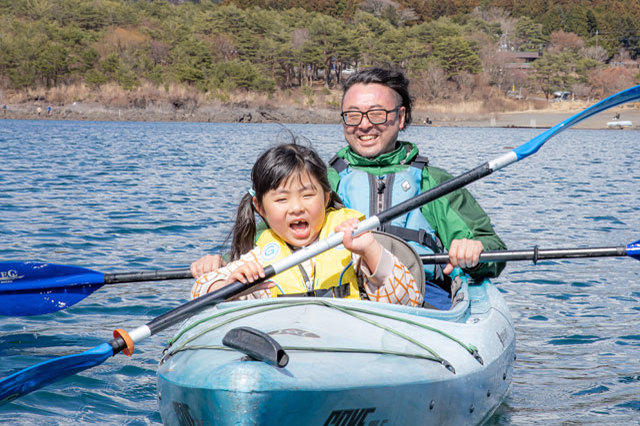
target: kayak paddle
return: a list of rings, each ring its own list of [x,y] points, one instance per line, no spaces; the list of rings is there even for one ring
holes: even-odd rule
[[[0,315],[32,315],[48,313],[73,305],[105,284],[111,284],[100,273],[85,269],[55,265],[44,270],[42,274],[36,274],[37,264],[32,267],[17,262],[12,265],[0,265]],[[416,197],[415,201],[409,200],[396,207],[405,209],[406,203],[411,203],[416,208],[453,191],[535,153],[547,141],[564,130],[589,117],[612,107],[631,101],[640,99],[640,85],[613,95],[572,116],[509,152],[458,176]],[[381,224],[399,215],[394,207],[379,215]],[[150,281],[158,279],[168,279],[191,278],[187,270],[184,275],[172,276],[165,278],[150,278],[131,281]],[[181,271],[167,271],[171,273]]]
[[[0,405],[4,404],[53,382],[101,364],[108,358],[122,352],[128,355],[132,355],[135,344],[163,330],[208,307],[213,306],[229,298],[237,295],[251,287],[342,243],[344,233],[334,233],[328,237],[296,251],[291,255],[264,268],[265,278],[248,284],[233,282],[223,288],[190,301],[171,310],[130,332],[121,329],[115,330],[113,339],[84,352],[52,359],[21,370],[0,380]],[[376,229],[382,223],[409,212],[419,206],[415,201],[418,197],[425,204],[440,196],[439,194],[429,199],[421,195],[365,220],[360,223],[353,235]]]
[[[212,306],[257,284],[263,280],[246,285],[236,281],[217,291],[205,295],[179,306],[128,333],[120,329],[114,331],[114,339],[82,353],[64,356],[43,362],[19,371],[0,380],[0,405],[8,402],[53,382],[103,363],[106,359],[121,352],[131,356],[135,344],[175,324],[207,307]],[[640,98],[640,85],[621,92],[603,100],[569,118],[510,152],[460,175],[417,196],[361,222],[353,235],[375,229],[380,225],[481,178],[495,171],[529,156],[537,151],[548,140],[567,128],[601,111]],[[341,244],[343,237],[341,232],[297,251],[292,255],[264,268],[265,280],[316,255]]]
[[[538,260],[553,259],[586,258],[601,257],[621,257],[628,256],[640,261],[640,239],[625,246],[610,247],[580,248],[540,249],[537,246],[529,250],[517,250],[489,251],[481,253],[479,262],[489,262],[493,261],[500,262],[522,260],[531,260],[535,264]],[[450,262],[448,254],[443,254],[421,255],[420,258],[424,264],[442,264]]]
[[[11,316],[21,316],[45,314],[57,311],[71,306],[88,296],[106,284],[151,281],[185,279],[192,279],[192,274],[188,269],[159,271],[116,273],[105,274],[81,267],[35,262],[0,262],[0,315]]]

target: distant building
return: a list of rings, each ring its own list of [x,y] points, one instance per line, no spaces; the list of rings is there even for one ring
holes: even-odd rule
[[[532,69],[532,63],[543,55],[541,52],[530,52],[510,51],[506,51],[508,56],[513,61],[505,63],[505,68],[510,69],[517,69],[528,70]]]

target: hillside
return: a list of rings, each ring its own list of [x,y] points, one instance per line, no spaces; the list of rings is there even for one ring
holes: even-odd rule
[[[181,119],[213,110],[224,119],[221,109],[276,108],[317,111],[339,109],[341,81],[354,69],[376,65],[403,69],[409,75],[418,108],[433,116],[453,111],[479,115],[546,108],[555,91],[571,91],[574,99],[590,102],[640,82],[637,58],[640,52],[640,4],[622,0],[538,2],[452,0],[447,2],[424,0],[261,1],[189,2],[102,0],[0,0],[0,103],[10,106],[12,111],[52,107],[57,111],[72,111],[70,104],[98,105],[110,111],[161,112]]]

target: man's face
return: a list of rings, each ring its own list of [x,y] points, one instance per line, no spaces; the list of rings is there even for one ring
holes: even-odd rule
[[[357,111],[363,113],[373,110],[388,110],[386,122],[379,124],[372,124],[366,115],[362,116],[362,120],[358,125],[350,126],[343,123],[345,139],[352,149],[358,154],[369,159],[393,150],[400,130],[404,128],[405,109],[401,104],[401,97],[392,89],[381,84],[367,84],[357,83],[348,89],[343,99],[342,112]],[[373,119],[374,114],[380,115],[380,112],[375,112],[370,114]],[[376,122],[380,120],[372,119]]]

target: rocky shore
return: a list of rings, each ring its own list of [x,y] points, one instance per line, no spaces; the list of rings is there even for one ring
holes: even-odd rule
[[[108,107],[98,104],[76,102],[70,105],[18,104],[14,105],[3,105],[0,110],[0,119],[21,119],[115,121],[168,121],[213,122],[264,123],[336,124],[340,120],[337,109],[325,109],[298,107],[253,106],[238,104],[205,105],[194,108],[176,108],[172,105],[158,106],[148,106],[144,108],[119,107]],[[455,127],[501,127],[548,128],[581,111],[568,109],[563,111],[540,110],[517,112],[474,114],[446,114],[423,110],[414,110],[414,125],[448,126]],[[615,109],[601,113],[578,124],[574,128],[593,129],[607,129],[607,122],[614,120],[614,113],[619,113],[619,120],[630,121],[633,129],[640,129],[640,108],[626,105]]]

